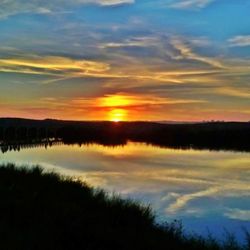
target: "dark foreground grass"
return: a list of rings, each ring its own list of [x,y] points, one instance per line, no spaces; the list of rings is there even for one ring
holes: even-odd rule
[[[0,166],[0,249],[7,250],[65,250],[79,250],[83,249],[90,250],[138,250],[142,249],[153,250],[169,249],[178,250],[218,250],[225,249],[229,250],[250,249],[250,242],[244,246],[238,246],[233,237],[229,236],[221,245],[213,238],[206,239],[201,237],[188,237],[183,234],[181,227],[177,223],[161,225],[156,225],[150,208],[142,206],[137,203],[117,197],[109,197],[102,191],[93,189],[81,182],[72,180],[53,173],[43,173],[42,168],[36,167],[31,169],[25,168],[18,168],[11,164],[4,166]]]

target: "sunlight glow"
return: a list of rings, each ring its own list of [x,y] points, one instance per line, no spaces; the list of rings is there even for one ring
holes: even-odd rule
[[[109,114],[109,120],[114,122],[118,122],[126,120],[127,115],[127,111],[123,109],[114,109],[110,111]]]
[[[106,107],[119,107],[128,106],[134,103],[130,96],[118,95],[107,95],[107,96],[100,98],[99,99],[99,106]]]
[[[97,99],[97,105],[102,108],[106,111],[106,115],[109,121],[117,122],[122,121],[128,120],[128,111],[131,107],[133,105],[137,102],[130,96],[119,94],[115,94],[117,95],[107,95],[103,97]]]

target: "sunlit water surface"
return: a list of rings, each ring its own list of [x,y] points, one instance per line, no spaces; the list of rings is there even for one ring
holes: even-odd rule
[[[250,153],[185,150],[178,150],[155,147],[148,145],[130,142],[126,146],[108,147],[97,145],[70,146],[62,145],[57,145],[48,148],[38,147],[23,149],[19,152],[12,151],[4,154],[0,153],[0,163],[14,162],[18,164],[41,164],[45,169],[54,170],[63,174],[79,177],[93,186],[103,188],[108,191],[118,193],[125,197],[129,197],[151,205],[157,216],[158,221],[171,221],[175,219],[181,220],[187,231],[205,235],[210,231],[215,236],[221,238],[225,233],[225,229],[236,234],[237,238],[241,240],[243,236],[242,227],[250,229]]]

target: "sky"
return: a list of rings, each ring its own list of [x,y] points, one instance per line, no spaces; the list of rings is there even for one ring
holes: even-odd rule
[[[158,121],[190,121],[227,120],[250,121],[250,0],[244,0],[39,0],[0,0],[0,117],[22,117],[40,119],[48,118],[78,120],[110,120],[114,121],[131,120]]]

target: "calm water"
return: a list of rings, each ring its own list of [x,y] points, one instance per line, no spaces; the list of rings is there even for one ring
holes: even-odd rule
[[[220,152],[166,149],[132,142],[125,146],[115,147],[107,147],[99,145],[70,146],[62,145],[57,145],[48,148],[38,147],[23,149],[19,152],[10,151],[4,154],[0,153],[0,163],[14,162],[18,164],[41,164],[44,168],[65,174],[78,177],[96,187],[100,187],[112,192],[118,193],[125,197],[130,197],[151,205],[157,215],[158,220],[168,220],[181,219],[185,228],[199,234],[207,234],[208,230],[218,237],[225,235],[224,228],[235,233],[240,240],[243,235],[241,227],[245,227],[250,231],[250,153]]]

